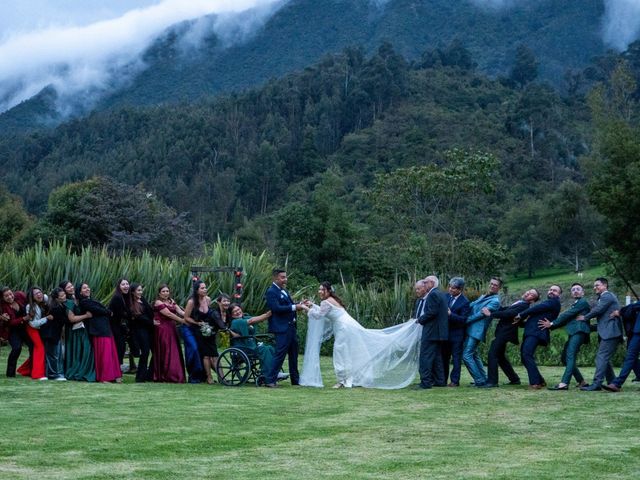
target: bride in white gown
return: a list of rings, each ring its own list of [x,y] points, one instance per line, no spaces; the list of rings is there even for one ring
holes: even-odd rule
[[[320,347],[323,341],[334,335],[333,360],[337,382],[334,388],[357,386],[386,389],[401,389],[412,383],[417,374],[421,332],[422,328],[413,318],[404,323],[383,329],[366,329],[348,314],[342,302],[333,292],[330,282],[323,282],[317,291],[321,300],[320,306],[308,303],[308,327],[302,372],[300,376],[300,385],[316,387],[323,387],[320,365]]]

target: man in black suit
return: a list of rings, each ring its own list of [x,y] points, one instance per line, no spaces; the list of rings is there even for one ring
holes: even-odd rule
[[[540,294],[536,289],[530,289],[525,292],[520,299],[508,307],[503,307],[493,313],[486,311],[494,318],[499,319],[495,331],[495,337],[491,344],[488,354],[488,368],[487,383],[481,386],[484,388],[498,387],[499,367],[501,368],[509,380],[509,385],[518,385],[522,382],[506,356],[506,348],[508,343],[519,344],[518,333],[518,325],[513,323],[515,317],[528,308],[534,303],[539,300]]]
[[[550,334],[548,329],[541,329],[539,326],[539,320],[546,319],[552,321],[558,317],[561,309],[560,297],[562,293],[561,287],[557,285],[551,285],[548,291],[547,300],[528,308],[516,316],[514,320],[515,322],[525,321],[523,341],[521,347],[521,359],[528,373],[529,381],[529,388],[533,390],[539,390],[545,387],[546,383],[537,366],[535,359],[535,352],[538,346],[547,346],[550,341]]]
[[[449,282],[448,292],[445,297],[448,305],[448,340],[442,343],[443,360],[445,383],[449,375],[449,370],[450,360],[454,361],[452,366],[449,387],[459,387],[461,370],[465,331],[466,329],[466,320],[471,312],[469,301],[463,293],[464,287],[464,279],[459,277],[454,277]]]
[[[447,386],[442,361],[442,343],[448,339],[448,311],[447,302],[443,295],[438,289],[438,279],[434,276],[428,276],[422,281],[426,292],[419,307],[417,322],[423,326],[420,349],[419,366],[420,381],[419,388],[429,389],[435,386]]]
[[[276,268],[272,273],[273,282],[265,294],[267,307],[273,313],[268,321],[268,332],[275,334],[275,352],[271,372],[265,372],[265,387],[277,387],[276,382],[285,357],[288,356],[290,380],[292,385],[298,385],[299,377],[297,361],[298,355],[298,342],[296,324],[296,311],[304,309],[303,305],[294,303],[286,290],[286,286],[288,281],[286,271]]]

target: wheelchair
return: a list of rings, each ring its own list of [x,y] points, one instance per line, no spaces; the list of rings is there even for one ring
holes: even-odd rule
[[[268,334],[258,334],[254,335],[235,337],[231,339],[231,346],[220,353],[216,370],[218,381],[221,385],[230,386],[241,386],[248,382],[252,382],[256,386],[260,386],[264,384],[265,380],[263,375],[261,361],[256,348],[252,348],[239,344],[244,340],[252,340],[257,346],[259,341],[268,344],[273,344],[274,335]]]

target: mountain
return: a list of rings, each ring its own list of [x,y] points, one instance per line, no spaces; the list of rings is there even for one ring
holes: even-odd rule
[[[214,36],[203,38],[196,49],[184,49],[182,41],[189,29],[185,24],[174,27],[148,49],[143,58],[148,67],[124,87],[102,98],[96,108],[103,109],[121,105],[144,105],[193,100],[206,95],[242,90],[313,64],[326,54],[339,52],[347,46],[361,45],[369,55],[384,41],[390,42],[396,50],[410,60],[418,60],[426,49],[447,45],[456,39],[469,49],[480,70],[491,76],[505,74],[512,66],[516,47],[521,44],[528,46],[540,61],[540,77],[560,87],[567,69],[583,69],[593,57],[606,51],[601,36],[604,0],[543,0],[521,2],[499,9],[479,6],[480,1],[422,0],[291,0],[276,12],[266,23],[243,42],[230,46]],[[0,115],[0,131],[15,131],[41,124],[55,116],[51,101],[48,112],[40,96]]]

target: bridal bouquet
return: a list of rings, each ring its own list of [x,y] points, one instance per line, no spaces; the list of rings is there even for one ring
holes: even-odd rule
[[[208,337],[212,335],[213,335],[213,329],[210,324],[209,324],[205,322],[200,328],[202,336],[204,337]]]

